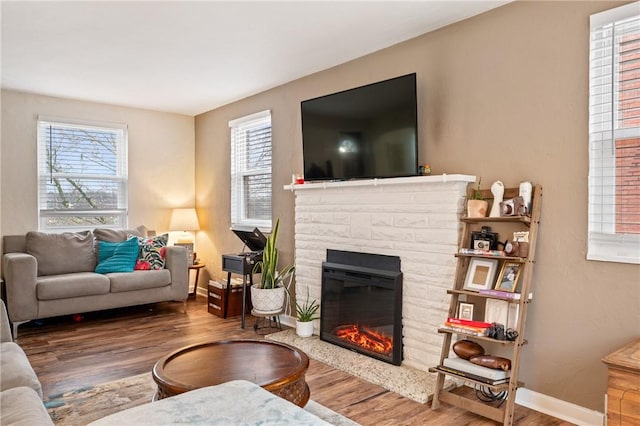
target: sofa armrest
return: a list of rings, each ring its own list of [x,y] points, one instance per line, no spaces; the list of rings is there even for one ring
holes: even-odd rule
[[[24,253],[8,253],[3,256],[3,269],[7,299],[7,305],[9,317],[12,322],[16,322],[29,320],[37,318],[38,304],[36,292],[37,272],[37,262],[34,256]]]
[[[6,308],[4,301],[0,300],[0,342],[3,343],[8,342],[12,342],[13,340],[11,332],[11,329]]]
[[[172,287],[176,288],[176,294],[180,294],[181,300],[186,300],[188,297],[188,286],[189,280],[187,258],[187,252],[186,248],[179,246],[167,246],[166,254],[165,261],[166,259],[165,267],[170,271],[171,275]]]

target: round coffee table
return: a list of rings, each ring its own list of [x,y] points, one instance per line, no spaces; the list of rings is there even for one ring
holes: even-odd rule
[[[158,387],[155,399],[161,399],[199,388],[223,383],[233,380],[247,380],[301,407],[305,406],[309,399],[310,391],[304,378],[310,361],[305,353],[296,348],[282,343],[263,340],[228,340],[192,345],[175,351],[159,359],[153,367],[153,378]]]

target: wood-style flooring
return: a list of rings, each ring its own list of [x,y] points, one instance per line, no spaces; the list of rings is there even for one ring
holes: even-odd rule
[[[155,361],[165,354],[183,346],[207,341],[241,338],[263,338],[253,331],[254,318],[248,317],[246,330],[241,330],[239,317],[224,320],[208,313],[205,298],[189,299],[187,313],[183,313],[183,303],[164,303],[84,314],[82,321],[75,321],[69,316],[21,325],[17,341],[27,354],[42,384],[45,396],[119,379],[151,371]],[[439,410],[433,412],[428,405],[420,404],[312,359],[306,378],[310,387],[313,400],[363,425],[493,425],[497,423],[443,403]],[[515,425],[567,425],[571,424],[517,405]]]

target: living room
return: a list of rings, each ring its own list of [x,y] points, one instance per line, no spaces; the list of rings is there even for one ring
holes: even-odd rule
[[[637,264],[587,260],[588,235],[589,121],[589,16],[630,2],[591,1],[530,2],[516,1],[383,49],[197,114],[172,113],[84,100],[82,94],[71,92],[65,97],[2,89],[2,180],[0,230],[3,237],[38,229],[36,136],[38,115],[93,121],[127,123],[129,135],[129,225],[143,225],[161,232],[167,230],[173,207],[197,207],[201,230],[196,233],[197,254],[205,265],[200,282],[226,277],[221,264],[221,254],[241,251],[242,244],[230,230],[230,165],[229,121],[261,111],[271,110],[273,139],[273,217],[281,220],[279,244],[283,264],[294,263],[294,194],[282,188],[291,182],[291,175],[302,173],[301,101],[406,74],[417,73],[419,132],[419,164],[430,163],[432,175],[463,174],[481,177],[484,189],[497,179],[512,187],[529,180],[545,188],[534,278],[534,299],[530,306],[520,376],[531,396],[570,412],[584,409],[588,418],[603,418],[608,371],[601,359],[640,336],[640,270]],[[175,79],[188,79],[190,70],[183,70]]]

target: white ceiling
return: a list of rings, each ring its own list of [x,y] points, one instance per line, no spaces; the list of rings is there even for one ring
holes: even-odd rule
[[[59,1],[30,2],[1,0],[1,84],[3,88],[63,97],[191,115],[195,115],[348,61],[502,5],[508,1],[278,1],[175,1],[171,2],[149,1],[126,2],[104,1],[65,2]]]

